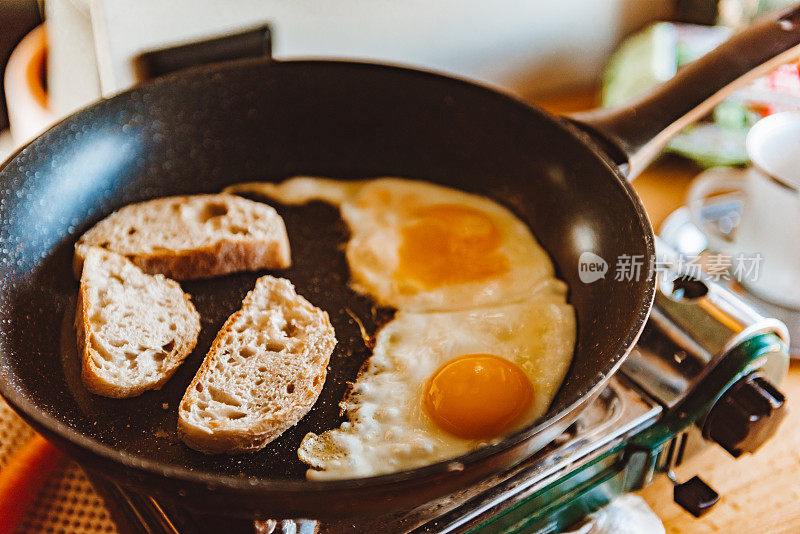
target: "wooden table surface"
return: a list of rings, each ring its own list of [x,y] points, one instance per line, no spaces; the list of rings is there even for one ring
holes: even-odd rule
[[[800,533],[800,360],[792,363],[787,377],[780,387],[788,399],[789,413],[776,435],[754,454],[734,459],[720,447],[713,445],[687,461],[675,472],[681,482],[697,474],[722,495],[721,500],[711,511],[700,519],[696,519],[673,502],[671,482],[663,475],[659,475],[653,484],[638,492],[647,502],[663,521],[668,533],[702,534],[715,532],[763,534]],[[642,199],[656,231],[666,216],[683,204],[689,183],[701,171],[695,165],[677,158],[665,158],[653,165],[633,182]],[[536,101],[540,105],[558,114],[591,107],[594,98],[592,92]]]

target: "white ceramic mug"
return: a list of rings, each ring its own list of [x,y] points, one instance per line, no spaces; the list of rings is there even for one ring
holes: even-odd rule
[[[738,262],[747,261],[757,265],[757,275],[753,276],[752,269],[747,277],[739,277],[739,281],[760,298],[788,308],[800,309],[800,111],[774,114],[762,119],[752,128],[747,137],[747,151],[753,165],[747,170],[712,169],[699,176],[691,186],[688,197],[692,220],[708,238],[710,248],[732,257],[734,269]],[[728,191],[738,191],[743,198],[738,225],[731,233],[725,234],[707,224],[701,212],[711,203],[710,197]],[[745,272],[744,266],[739,265],[739,275]]]

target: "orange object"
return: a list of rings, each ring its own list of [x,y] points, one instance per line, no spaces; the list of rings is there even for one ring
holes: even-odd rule
[[[7,463],[0,470],[0,534],[12,534],[17,528],[37,494],[49,477],[62,462],[63,454],[47,441],[37,434],[11,456]]]
[[[44,108],[48,108],[48,98],[45,86],[46,74],[47,42],[45,32],[38,32],[35,34],[37,43],[36,48],[32,53],[28,64],[25,70],[25,78],[31,94],[38,104]]]
[[[506,274],[510,269],[508,258],[498,251],[503,239],[503,233],[489,216],[478,209],[456,205],[440,204],[417,209],[414,222],[402,229],[403,242],[399,250],[399,263],[396,278],[416,281],[430,289],[452,284],[476,282]]]
[[[533,393],[532,386],[527,376],[516,364],[499,356],[487,354],[471,354],[452,359],[439,368],[429,380],[424,395],[424,406],[429,416],[442,429],[458,437],[470,439],[495,437],[515,421],[531,404]]]

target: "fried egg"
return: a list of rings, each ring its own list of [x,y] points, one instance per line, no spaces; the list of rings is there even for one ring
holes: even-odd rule
[[[545,251],[539,246],[527,226],[504,207],[484,197],[425,182],[396,178],[384,178],[358,182],[348,182],[317,178],[297,177],[278,184],[242,184],[229,191],[255,191],[286,204],[301,204],[313,200],[322,200],[338,206],[351,232],[345,251],[354,289],[371,296],[381,305],[414,311],[452,310],[517,301],[531,293],[542,281],[553,277],[553,268]]]
[[[490,443],[536,420],[544,414],[562,382],[571,360],[575,331],[574,311],[565,301],[566,286],[561,281],[553,280],[539,287],[534,296],[524,302],[462,311],[424,313],[402,311],[378,333],[373,353],[343,404],[348,420],[338,428],[306,436],[299,450],[300,459],[311,466],[307,477],[314,479],[354,478],[405,470],[456,457]]]
[[[235,185],[227,191],[257,193],[287,204],[301,204],[317,199],[337,206],[351,233],[345,249],[353,289],[399,311],[377,334],[372,354],[341,405],[349,421],[318,435],[311,433],[304,438],[297,455],[311,467],[306,475],[313,479],[357,478],[410,469],[463,455],[534,422],[546,413],[570,365],[576,334],[575,315],[566,298],[567,285],[555,278],[553,265],[528,228],[512,212],[488,198],[421,181],[387,178],[352,182],[298,176],[280,184],[256,183]]]

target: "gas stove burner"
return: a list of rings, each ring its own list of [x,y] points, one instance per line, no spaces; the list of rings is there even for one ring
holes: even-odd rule
[[[706,238],[700,230],[692,222],[688,208],[682,207],[670,214],[661,226],[661,238],[679,253],[689,258],[699,258],[700,262],[705,258],[714,257],[713,253],[707,249],[708,245]],[[769,316],[774,317],[785,323],[788,328],[791,342],[790,349],[791,358],[800,358],[800,310],[794,310],[780,306],[764,300],[753,294],[731,277],[727,276],[720,283]],[[715,224],[723,224],[717,221],[732,218],[731,212],[738,214],[739,205],[728,205],[726,210],[709,211],[707,215],[710,223]],[[726,203],[720,203],[720,207],[724,207]]]
[[[715,442],[734,456],[754,451],[775,432],[785,413],[784,397],[776,387],[788,369],[788,332],[784,324],[759,312],[741,297],[706,276],[686,273],[671,262],[677,252],[662,241],[656,244],[661,268],[653,310],[636,346],[607,388],[583,411],[578,419],[548,446],[510,470],[434,502],[406,512],[357,521],[319,522],[308,520],[261,521],[255,524],[256,532],[283,533],[393,532],[427,533],[554,532],[566,528],[616,496],[646,486],[656,473],[669,473],[694,452]],[[129,526],[131,532],[197,534],[208,532],[254,533],[253,520],[220,517],[180,508],[127,490],[97,476],[92,477],[118,522]],[[719,495],[698,477],[676,485],[675,500],[688,511],[698,516],[714,505]]]

